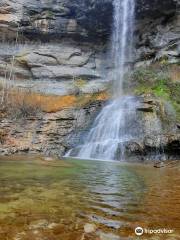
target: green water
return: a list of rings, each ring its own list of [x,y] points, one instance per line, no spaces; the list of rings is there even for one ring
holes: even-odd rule
[[[128,164],[77,160],[55,161],[44,161],[36,157],[16,157],[12,158],[0,158],[0,239],[4,240],[8,239],[21,240],[84,240],[89,239],[96,240],[139,239],[134,233],[134,229],[138,226],[149,229],[165,228],[174,230],[173,234],[144,234],[140,239],[180,239],[180,169],[178,166],[171,168],[155,169],[152,165]],[[87,223],[92,223],[96,225],[97,230],[90,234],[84,233],[84,225]]]

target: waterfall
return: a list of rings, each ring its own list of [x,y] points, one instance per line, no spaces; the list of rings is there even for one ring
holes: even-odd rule
[[[133,28],[134,20],[135,0],[114,0],[113,4],[114,6],[113,33],[112,31],[112,59],[114,67],[112,72],[112,76],[114,84],[113,92],[114,92],[113,100],[111,101],[104,107],[95,120],[94,123],[83,144],[72,150],[68,153],[68,156],[75,156],[80,158],[89,159],[125,160],[125,144],[129,141],[135,138],[138,134],[138,130],[139,129],[136,113],[136,108],[139,102],[137,97],[130,96],[123,96],[123,85],[125,70],[128,63],[132,61],[133,39]]]
[[[113,23],[112,42],[111,40],[112,45],[111,50],[112,48],[112,59],[114,64],[114,68],[113,75],[112,77],[115,83],[114,90],[114,95],[121,96],[123,93],[123,85],[124,75],[126,67],[126,64],[131,61],[132,61],[133,56],[132,55],[133,46],[134,16],[135,4],[134,0],[115,0],[113,1],[114,9],[114,19]]]

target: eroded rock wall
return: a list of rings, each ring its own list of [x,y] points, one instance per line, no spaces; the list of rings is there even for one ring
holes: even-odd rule
[[[3,130],[4,135],[4,139],[1,138],[0,155],[6,155],[18,153],[36,153],[53,156],[63,156],[67,150],[69,150],[77,141],[76,136],[79,136],[79,134],[88,128],[95,116],[96,116],[102,105],[101,101],[97,101],[85,107],[79,109],[73,108],[66,109],[52,113],[44,113],[37,116],[28,117],[23,119],[16,120],[8,118],[1,119],[0,126],[1,131]]]
[[[112,61],[109,61],[110,57],[110,42],[111,38],[113,13],[112,0],[100,1],[87,0],[71,1],[68,0],[40,1],[35,0],[31,1],[25,0],[21,1],[3,0],[0,4],[0,33],[1,47],[5,52],[1,51],[0,55],[1,57],[0,68],[2,69],[0,74],[3,78],[5,65],[9,69],[11,66],[12,55],[17,55],[16,67],[14,71],[19,73],[23,79],[29,78],[36,79],[64,80],[66,78],[83,77],[93,79],[102,78],[100,79],[108,78],[107,71],[112,68]],[[135,59],[130,60],[137,67],[151,64],[153,61],[167,58],[170,63],[178,63],[180,55],[180,16],[179,3],[175,0],[159,1],[161,0],[137,0],[136,4],[135,45],[136,46]],[[17,51],[12,51],[12,46],[6,44],[11,42],[15,47]],[[42,43],[47,45],[41,47]]]

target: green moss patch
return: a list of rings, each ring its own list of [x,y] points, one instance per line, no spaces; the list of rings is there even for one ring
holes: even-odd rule
[[[180,121],[180,82],[176,81],[173,81],[173,80],[170,73],[171,73],[171,69],[172,65],[165,65],[159,64],[159,65],[147,67],[145,68],[140,68],[135,71],[133,75],[133,79],[135,82],[135,86],[134,93],[139,95],[140,94],[152,94],[158,97],[171,103],[176,111],[178,121],[179,119]]]

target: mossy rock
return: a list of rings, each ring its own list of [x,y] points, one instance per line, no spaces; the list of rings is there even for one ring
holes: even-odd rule
[[[21,54],[16,56],[15,59],[16,62],[23,65],[27,65],[27,57],[28,53],[21,53]]]
[[[139,68],[134,72],[133,77],[133,81],[135,82],[135,86],[134,93],[138,95],[143,94],[152,94],[157,97],[158,97],[163,100],[168,101],[174,108],[176,112],[177,120],[180,121],[180,82],[176,81],[174,81],[173,76],[171,73],[171,69],[174,68],[174,65],[167,65],[161,63],[153,66],[151,66],[144,68]]]
[[[80,88],[86,85],[87,81],[87,80],[80,78],[78,78],[74,80],[74,85],[79,88]]]

